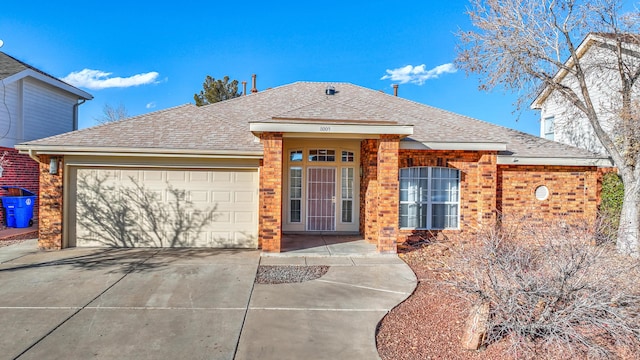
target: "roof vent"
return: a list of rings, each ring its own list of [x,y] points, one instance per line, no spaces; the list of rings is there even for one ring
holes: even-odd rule
[[[330,85],[325,89],[325,94],[328,95],[335,95],[336,91],[334,86]]]

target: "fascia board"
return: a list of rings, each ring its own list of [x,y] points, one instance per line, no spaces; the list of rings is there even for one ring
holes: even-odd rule
[[[254,158],[258,159],[263,158],[263,151],[214,150],[208,151],[188,149],[170,149],[148,148],[110,148],[88,147],[54,146],[34,146],[26,144],[23,144],[14,146],[21,153],[31,153],[35,155],[75,155],[98,156],[136,156],[159,157],[199,157],[222,158]]]
[[[80,98],[88,100],[94,99],[92,95],[88,93],[63,82],[63,81],[45,75],[35,71],[31,69],[26,69],[9,77],[8,77],[3,80],[7,84],[21,79],[27,77],[31,77],[38,80],[73,94]]]
[[[408,141],[402,141],[400,144],[400,149],[413,150],[447,150],[480,151],[507,151],[507,143],[483,142],[430,142]]]
[[[537,165],[560,166],[586,166],[609,167],[613,167],[613,164],[611,160],[607,158],[570,158],[548,157],[523,157],[507,155],[499,155],[497,158],[497,165]]]

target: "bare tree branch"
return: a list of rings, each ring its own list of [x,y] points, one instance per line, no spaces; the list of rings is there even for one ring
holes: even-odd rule
[[[619,170],[625,187],[625,199],[619,233],[619,250],[634,256],[640,256],[640,104],[638,100],[640,92],[637,81],[640,75],[640,13],[637,9],[623,14],[622,0],[471,0],[468,13],[475,30],[458,32],[459,50],[456,65],[467,72],[481,74],[480,89],[490,89],[499,87],[519,93],[517,104],[519,108],[539,96],[549,99],[568,110],[566,123],[587,124]]]
[[[122,104],[118,105],[118,107],[114,107],[109,104],[104,104],[102,112],[104,113],[99,117],[95,117],[94,120],[99,124],[104,124],[121,120],[130,117],[124,105]]]

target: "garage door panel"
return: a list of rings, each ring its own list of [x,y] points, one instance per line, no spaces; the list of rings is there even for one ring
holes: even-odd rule
[[[143,180],[146,182],[155,181],[164,181],[163,172],[161,171],[153,171],[147,170],[145,171],[141,171]]]
[[[254,192],[252,191],[236,191],[234,194],[234,199],[236,203],[253,203],[255,200]]]
[[[211,193],[214,195],[212,195],[214,203],[218,204],[221,203],[230,203],[231,201],[231,192],[229,191],[215,191]]]
[[[187,172],[175,171],[171,171],[167,173],[167,181],[172,182],[186,182],[187,177],[188,173]]]
[[[142,180],[141,179],[141,173],[140,171],[128,170],[112,171],[106,170],[101,170],[100,173],[111,176],[113,176],[118,180],[127,180],[132,179],[138,181]]]
[[[241,212],[239,211],[234,213],[234,222],[237,224],[250,224],[254,222],[254,213],[252,212]]]
[[[188,192],[188,199],[193,202],[198,203],[210,203],[209,192],[206,190],[194,190]]]
[[[202,172],[192,171],[184,174],[188,176],[188,178],[191,183],[209,183],[210,181],[210,174],[206,172]]]
[[[220,171],[212,174],[212,182],[216,184],[221,184],[228,183],[228,184],[232,183],[233,178],[232,180],[231,172],[227,171]]]
[[[218,210],[214,213],[213,218],[213,222],[217,223],[218,227],[222,227],[224,223],[226,225],[232,224],[231,223],[231,212],[227,211]]]
[[[248,184],[253,183],[254,180],[252,174],[248,173],[235,173],[233,174],[235,178],[236,179],[234,179],[236,183],[244,183]]]
[[[257,171],[201,170],[164,170],[100,169],[78,168],[76,174],[78,179],[76,208],[75,241],[76,246],[144,246],[148,247],[165,246],[196,247],[257,247],[257,220],[258,202],[257,198],[258,178]],[[101,203],[100,220],[87,212],[94,210],[93,203]],[[236,184],[235,179],[252,180]],[[95,179],[99,179],[100,189],[96,189]],[[95,201],[80,201],[80,196]],[[93,184],[83,180],[94,178]],[[177,204],[181,210],[178,214],[175,210]],[[246,192],[247,187],[254,189]],[[213,209],[213,215],[208,215]],[[185,197],[177,198],[181,194]]]

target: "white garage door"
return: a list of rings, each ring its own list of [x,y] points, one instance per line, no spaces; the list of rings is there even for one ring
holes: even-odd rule
[[[257,248],[258,210],[258,172],[254,170],[231,170],[225,169],[205,170],[133,169],[78,168],[76,172],[75,229],[70,235],[70,244],[77,246],[138,247],[210,247]]]

